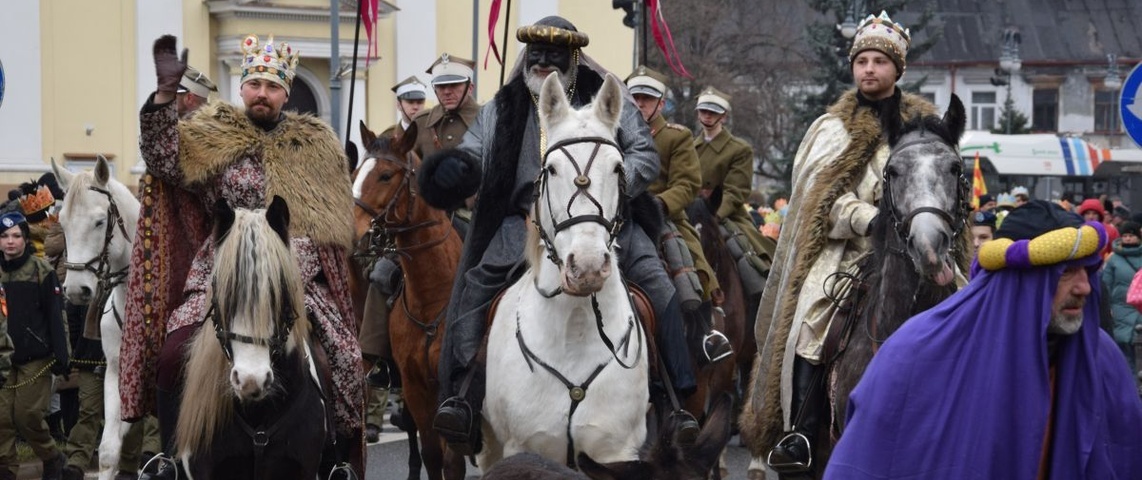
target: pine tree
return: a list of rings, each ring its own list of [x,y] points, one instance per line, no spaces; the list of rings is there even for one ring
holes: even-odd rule
[[[1030,134],[1029,121],[1028,117],[1018,110],[1015,106],[1009,93],[1005,101],[995,128],[991,129],[991,133],[1000,134]],[[1010,130],[1007,129],[1010,124]]]

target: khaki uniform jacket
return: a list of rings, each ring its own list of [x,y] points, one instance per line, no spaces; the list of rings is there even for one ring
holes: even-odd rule
[[[744,208],[751,189],[753,154],[752,147],[744,141],[732,135],[727,129],[723,128],[720,133],[708,142],[700,135],[693,140],[693,144],[698,154],[702,172],[702,190],[713,190],[719,186],[723,186],[723,199],[717,213],[719,217],[735,224],[748,238],[755,252],[763,255],[772,253],[773,249],[772,242],[766,242]]]
[[[701,181],[701,172],[689,129],[677,124],[668,123],[662,115],[657,115],[649,124],[660,161],[660,168],[658,178],[648,187],[648,191],[656,195],[665,205],[668,217],[675,223],[690,252],[703,287],[705,299],[711,292],[719,288],[715,274],[705,258],[697,232],[689,221],[685,210],[696,197]]]
[[[481,106],[470,95],[464,99],[456,112],[446,113],[442,105],[437,105],[429,110],[421,110],[413,120],[417,126],[417,139],[415,151],[422,159],[441,150],[455,148],[460,144],[464,135],[474,123]]]

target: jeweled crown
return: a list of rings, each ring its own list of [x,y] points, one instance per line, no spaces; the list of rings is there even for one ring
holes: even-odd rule
[[[19,197],[18,201],[22,211],[25,215],[29,215],[40,212],[47,209],[53,205],[56,200],[50,190],[47,186],[41,186],[32,194],[27,194]]]
[[[260,44],[257,35],[250,34],[242,41],[241,48],[243,55],[241,83],[253,78],[261,78],[281,84],[288,91],[291,87],[298,61],[298,53],[293,51],[287,42],[281,42],[276,48],[273,43],[274,40],[272,34],[265,44]]]

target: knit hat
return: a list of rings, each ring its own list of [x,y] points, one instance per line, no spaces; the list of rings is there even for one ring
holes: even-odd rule
[[[255,78],[261,78],[281,85],[289,93],[296,73],[295,70],[299,60],[297,52],[293,52],[288,43],[282,42],[275,48],[272,34],[264,45],[260,44],[257,36],[250,34],[243,40],[240,47],[243,55],[240,84]]]
[[[994,230],[996,228],[997,220],[997,215],[991,212],[984,211],[980,211],[973,214],[972,219],[972,226],[985,226],[990,227]]]
[[[1120,235],[1131,234],[1138,237],[1142,237],[1142,225],[1133,221],[1126,221],[1117,227]]]
[[[1094,198],[1090,198],[1083,201],[1077,209],[1077,214],[1082,215],[1089,211],[1095,211],[1102,215],[1106,213],[1106,211],[1100,200]]]
[[[909,30],[892,21],[885,11],[882,11],[879,17],[870,15],[860,23],[854,38],[854,42],[849,54],[850,64],[858,54],[866,50],[875,50],[885,54],[891,59],[897,68],[897,80],[901,77],[905,71],[907,52],[911,42]]]

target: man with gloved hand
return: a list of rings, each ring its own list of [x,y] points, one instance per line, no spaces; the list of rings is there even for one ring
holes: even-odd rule
[[[11,367],[6,382],[0,390],[0,480],[15,479],[15,471],[19,463],[15,444],[17,430],[43,463],[43,478],[59,479],[67,458],[56,446],[44,418],[52,393],[52,374],[67,378],[70,369],[66,327],[63,320],[63,304],[59,283],[54,269],[43,259],[33,254],[29,239],[29,225],[22,213],[13,211],[0,215],[0,323],[6,323],[13,349],[10,358]]]
[[[517,39],[527,45],[509,80],[492,102],[484,106],[458,148],[428,156],[418,175],[419,190],[429,203],[440,208],[453,208],[478,191],[479,195],[446,316],[447,328],[440,364],[441,395],[444,399],[432,426],[445,437],[453,451],[468,453],[480,450],[479,418],[484,386],[482,366],[475,360],[485,329],[485,321],[492,298],[512,280],[509,275],[522,261],[528,227],[525,218],[532,203],[534,179],[539,171],[546,137],[541,131],[534,101],[547,75],[556,75],[567,88],[570,103],[578,108],[590,102],[601,87],[606,71],[580,50],[588,44],[588,37],[563,18],[551,16],[517,30]],[[626,222],[618,237],[621,265],[624,277],[639,286],[650,297],[660,329],[659,337],[670,341],[670,345],[659,344],[676,391],[684,397],[696,388],[686,351],[679,301],[674,287],[657,256],[654,242],[633,222]],[[643,194],[658,175],[658,158],[649,131],[629,95],[623,109],[616,141],[623,151],[627,190],[632,197]],[[691,417],[678,432],[681,443],[693,441],[698,427]]]

